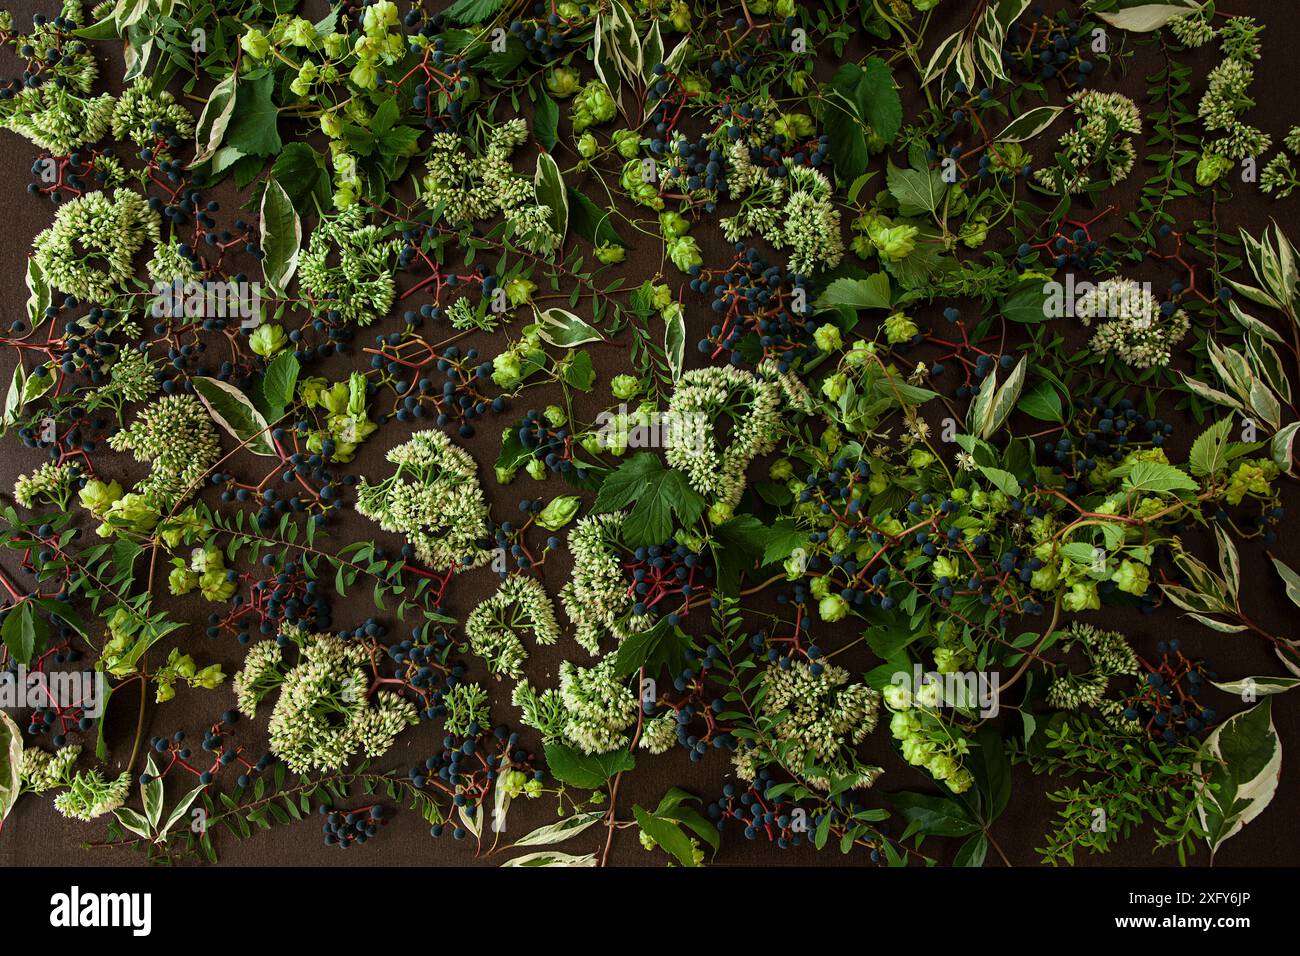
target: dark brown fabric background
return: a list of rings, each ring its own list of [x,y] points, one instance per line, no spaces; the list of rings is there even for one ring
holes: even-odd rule
[[[241,843],[222,830],[215,839],[223,865],[496,865],[504,856],[476,861],[472,843],[432,839],[418,814],[403,809],[376,841],[345,853],[322,846],[316,821],[259,832]],[[0,250],[0,324],[25,315],[24,269],[31,241],[54,217],[50,203],[25,193],[36,148],[14,134],[0,134],[0,218],[5,238]],[[102,821],[84,825],[58,816],[47,797],[21,799],[0,834],[0,865],[139,865],[144,858],[122,850],[83,849],[81,844],[104,838]],[[1267,26],[1255,87],[1260,102],[1249,118],[1279,141],[1296,117],[1294,52],[1300,45],[1300,20],[1287,0],[1234,0],[1231,13],[1257,15]],[[1222,679],[1283,671],[1261,638],[1220,635],[1188,622],[1168,608],[1151,617],[1112,611],[1089,616],[1090,620],[1125,630],[1149,654],[1158,640],[1179,637],[1191,655],[1207,657]],[[1300,841],[1291,816],[1300,794],[1300,777],[1286,757],[1278,795],[1266,813],[1225,845],[1217,857],[1219,865],[1300,864]],[[653,806],[667,788],[676,784],[712,801],[730,775],[729,761],[717,751],[695,765],[676,747],[660,758],[638,754],[639,767],[624,778],[619,798],[620,818],[629,819],[633,803]],[[1046,780],[1017,767],[1011,803],[992,834],[1015,865],[1032,865],[1055,808],[1045,797]],[[466,445],[482,466],[484,485],[498,520],[510,517],[520,496],[546,498],[569,491],[558,479],[539,484],[524,476],[502,489],[490,478],[501,429],[551,396],[531,391],[507,412],[490,420]],[[1242,545],[1244,603],[1251,616],[1278,634],[1294,635],[1295,614],[1257,541]],[[174,702],[148,706],[146,736],[184,729],[193,740],[234,701],[229,681],[214,693],[179,688]],[[729,825],[716,863],[730,865],[841,864],[866,862],[860,854],[844,858],[834,849],[785,851],[745,840],[739,828]],[[232,638],[208,641],[201,628],[211,606],[194,598],[163,598],[176,617],[193,623],[178,640],[203,663],[217,659],[231,675],[241,666],[242,650]],[[1274,216],[1299,241],[1297,198],[1276,203],[1247,186],[1219,212],[1226,226],[1246,225],[1256,233]],[[878,790],[928,789],[927,780],[892,754],[884,727],[868,740],[864,753],[887,768]],[[113,702],[108,719],[114,769],[128,758],[137,716],[134,691]],[[382,454],[403,440],[412,426],[393,421],[369,440],[349,470],[374,476],[385,472]],[[590,421],[601,407],[610,377],[625,368],[626,350],[599,346],[591,352],[599,376],[596,394],[579,401],[578,415]],[[424,725],[402,735],[380,765],[404,768],[428,756],[442,729]],[[449,611],[461,618],[495,588],[495,575],[481,570],[460,576],[449,591]],[[1081,864],[1177,865],[1173,853],[1149,854],[1149,834],[1142,833],[1107,857],[1083,858]],[[1141,50],[1124,76],[1114,72],[1095,85],[1130,94],[1144,107],[1145,77],[1158,66],[1154,52]],[[9,501],[13,478],[44,460],[10,436],[0,452],[0,494]],[[510,810],[508,838],[554,819],[554,802],[517,800]],[[577,649],[566,638],[556,647],[530,650],[529,677],[536,683],[553,684],[558,662]],[[1300,745],[1300,698],[1275,698],[1275,719],[1286,754]],[[643,852],[632,829],[615,836],[612,864],[663,864],[665,857]],[[360,364],[357,347],[396,327],[391,319],[362,332],[350,356],[312,367],[312,374],[338,375]],[[368,593],[361,587],[346,601],[335,598],[334,626],[351,626],[374,612]],[[351,510],[324,541],[337,547],[357,538],[384,537]],[[625,271],[639,280],[660,269],[658,245],[644,240],[630,255]],[[929,44],[965,22],[972,0],[945,0]],[[102,446],[95,462],[104,474],[136,480],[142,467]],[[727,260],[727,245],[703,223],[695,229],[710,265]],[[1186,58],[1195,68],[1193,104],[1218,53],[1210,46]],[[241,721],[237,739],[257,754],[265,744],[265,715],[256,722]],[[688,342],[697,341],[709,324],[706,306],[688,295]],[[1130,180],[1104,198],[1128,209],[1148,168],[1140,165]],[[561,554],[544,568],[548,591],[557,593],[569,574],[568,556]],[[508,705],[509,684],[497,684],[493,720],[517,726],[518,713]],[[122,70],[120,52],[100,43],[108,87],[117,89]],[[1177,417],[1171,456],[1183,455],[1199,429]],[[814,628],[823,647],[837,647],[856,635],[851,627],[826,628]],[[1300,568],[1300,546],[1290,537],[1287,522],[1273,551]],[[561,848],[586,853],[604,843],[604,829],[599,827]],[[11,4],[20,25],[36,10],[53,15],[57,2]],[[931,840],[925,851],[949,860],[957,842]],[[1215,691],[1214,706],[1225,714],[1239,709],[1240,703]],[[15,356],[0,348],[0,381],[7,382]],[[1166,288],[1171,275],[1157,268],[1136,273]],[[238,202],[225,187],[217,192],[229,220]],[[1209,203],[1186,205],[1187,221],[1207,215]],[[10,574],[28,585],[8,551],[0,557]],[[234,469],[244,477],[263,474],[245,459]],[[1300,507],[1294,483],[1284,485],[1289,509]],[[473,343],[488,357],[495,353],[488,335]],[[1209,857],[1202,847],[1192,865],[1205,865]],[[916,83],[910,73],[899,71],[906,89]],[[472,673],[487,686],[492,681],[476,666]],[[833,72],[839,61],[826,59],[822,72]],[[14,69],[7,50],[0,71]],[[563,118],[560,142],[571,141]],[[871,667],[870,655],[852,662]],[[169,797],[183,789],[173,782]]]

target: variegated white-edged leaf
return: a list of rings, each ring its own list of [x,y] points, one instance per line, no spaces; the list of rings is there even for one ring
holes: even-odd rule
[[[604,818],[605,814],[599,810],[583,813],[579,813],[553,824],[543,826],[532,831],[514,843],[514,847],[553,845],[567,840],[584,831]]]
[[[503,867],[580,867],[585,868],[597,866],[597,860],[594,854],[576,856],[555,851],[539,851],[509,860],[502,864]]]
[[[1245,695],[1242,699],[1251,699],[1284,693],[1300,684],[1300,678],[1290,678],[1266,676],[1250,676],[1238,680],[1221,682],[1217,681],[1210,682],[1217,688],[1232,695]]]
[[[1199,794],[1197,809],[1212,855],[1219,847],[1262,813],[1272,800],[1277,788],[1282,758],[1282,748],[1271,718],[1271,700],[1267,698],[1249,710],[1231,717],[1215,728],[1203,745],[1203,758],[1194,764],[1194,771],[1201,774],[1204,763],[1211,763],[1209,784]]]

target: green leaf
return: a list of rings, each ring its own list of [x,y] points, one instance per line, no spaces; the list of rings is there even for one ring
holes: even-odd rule
[[[707,503],[689,484],[682,473],[666,467],[654,453],[640,452],[624,462],[604,479],[593,508],[596,513],[618,511],[631,505],[632,509],[623,522],[622,531],[624,542],[633,547],[658,544],[670,537],[674,528],[674,516],[682,528],[690,528],[697,522]]]
[[[977,868],[983,865],[988,849],[988,839],[982,831],[970,836],[962,845],[954,858],[954,867],[970,867]]]
[[[665,326],[664,350],[671,377],[674,382],[678,381],[682,375],[685,356],[686,335],[684,309],[677,309],[672,312]]]
[[[975,736],[978,747],[973,759],[969,761],[971,772],[983,801],[983,811],[982,818],[986,826],[999,817],[1009,801],[1011,792],[1011,769],[1001,737],[995,728],[985,724]]]
[[[44,651],[48,638],[48,624],[44,618],[36,614],[36,605],[28,599],[11,609],[0,627],[0,636],[14,661],[24,666],[30,664],[36,655]]]
[[[1009,123],[995,139],[998,143],[1019,143],[1033,138],[1046,130],[1065,109],[1065,107],[1048,105],[1034,108],[1023,113]]]
[[[33,329],[40,327],[45,321],[45,310],[52,304],[52,292],[48,282],[45,278],[42,270],[34,257],[27,260],[26,283],[29,293],[27,305],[27,312],[29,323]]]
[[[1193,443],[1189,455],[1189,469],[1192,474],[1198,476],[1206,476],[1213,475],[1226,466],[1228,459],[1227,451],[1232,423],[1231,418],[1223,418],[1202,432]]]
[[[564,364],[564,381],[570,386],[585,392],[590,391],[595,381],[596,375],[589,351],[579,350],[570,353],[570,360]]]
[[[279,457],[271,443],[267,422],[243,393],[232,385],[210,377],[194,377],[193,382],[197,394],[215,421],[219,425],[255,454],[267,457]]]
[[[962,805],[948,798],[904,791],[885,795],[889,801],[909,823],[904,835],[918,834],[953,837],[967,835],[979,829],[979,825],[969,815]]]
[[[1047,303],[1049,297],[1042,281],[1030,281],[1022,284],[1002,301],[1000,311],[1007,320],[1021,324],[1034,324],[1043,322],[1051,317]]]
[[[1040,420],[1057,423],[1064,422],[1062,400],[1054,386],[1046,380],[1040,379],[1023,394],[1016,407],[1022,412]]]
[[[1141,461],[1133,463],[1126,476],[1126,489],[1134,493],[1167,493],[1181,490],[1194,491],[1198,488],[1197,482],[1179,469],[1171,465],[1158,462]]]
[[[635,767],[635,759],[631,753],[624,749],[615,750],[604,754],[590,755],[584,754],[564,744],[552,743],[545,746],[546,762],[552,776],[563,783],[584,789],[593,790],[603,787],[615,774],[631,770]]]
[[[892,71],[887,62],[875,55],[864,62],[856,89],[856,97],[862,116],[870,125],[873,131],[888,143],[892,143],[902,126],[903,114],[902,102],[894,81]]]
[[[272,167],[272,175],[288,195],[299,216],[315,214],[330,208],[332,187],[324,156],[306,143],[296,142],[286,144]]]
[[[539,93],[534,112],[534,133],[539,143],[548,151],[553,151],[558,139],[558,131],[559,108],[555,101],[544,90]]]
[[[543,340],[558,347],[567,348],[604,339],[601,333],[588,323],[571,312],[560,308],[551,308],[537,313],[538,323],[537,332]]]
[[[238,149],[246,156],[270,156],[278,154],[282,147],[282,142],[277,130],[278,110],[272,100],[274,85],[274,75],[268,72],[256,77],[245,77],[238,87],[233,115],[230,119],[225,138],[227,144]]]
[[[1204,762],[1211,762],[1209,785],[1201,791],[1197,809],[1212,853],[1254,819],[1268,806],[1276,793],[1282,759],[1282,748],[1271,718],[1271,698],[1266,698],[1248,711],[1234,715],[1217,727],[1203,745]],[[1192,767],[1197,774],[1203,772],[1200,761]]]
[[[462,26],[470,26],[482,24],[494,17],[504,7],[504,0],[458,0],[445,11],[445,15],[453,22]]]
[[[612,223],[612,213],[602,209],[582,192],[566,185],[565,189],[569,208],[570,224],[579,235],[596,245],[607,243],[621,245],[626,245]]]
[[[1287,597],[1295,606],[1300,607],[1300,576],[1286,564],[1274,556],[1269,556],[1275,568],[1283,580]]]
[[[888,167],[887,184],[889,192],[898,201],[900,213],[905,216],[915,216],[934,213],[942,202],[948,185],[937,170],[906,169],[895,166],[891,162]]]
[[[164,786],[152,755],[146,761],[145,773],[149,776],[149,782],[140,785],[140,789],[146,818],[152,830],[156,830],[161,819],[164,799]]]
[[[686,653],[692,646],[692,639],[678,627],[669,624],[667,618],[663,616],[652,627],[627,637],[619,647],[614,666],[615,676],[626,677],[644,668],[647,676],[656,677],[666,670],[672,675],[680,674],[686,668]]]
[[[1096,9],[1095,15],[1113,26],[1132,32],[1152,32],[1160,29],[1176,18],[1198,9],[1202,4],[1197,0],[1166,0],[1162,3],[1149,0],[1115,0],[1107,5],[1108,9]]]
[[[576,856],[555,851],[540,851],[514,858],[502,864],[503,867],[596,867],[598,863],[595,854],[586,854],[582,856]]]
[[[275,357],[267,367],[265,375],[261,381],[263,394],[271,408],[283,414],[283,410],[292,402],[300,372],[300,365],[295,353],[286,350]],[[274,418],[281,417],[277,413]]]
[[[590,811],[575,814],[557,823],[542,826],[532,831],[513,844],[516,847],[553,845],[567,840],[577,835],[603,819],[606,814],[601,811]]]
[[[1012,497],[1018,497],[1021,492],[1019,482],[1015,475],[1003,469],[987,466],[978,466],[981,473],[997,488]]]
[[[261,249],[263,253],[262,265],[264,277],[272,289],[278,293],[284,293],[297,267],[302,238],[301,220],[289,195],[275,178],[271,177],[266,183],[261,202]]]
[[[857,309],[889,309],[892,305],[889,276],[885,273],[877,273],[865,279],[841,278],[832,281],[816,302],[818,308],[827,309],[842,306]]]
[[[694,859],[694,848],[690,840],[675,821],[665,820],[650,813],[638,805],[634,805],[633,812],[640,829],[660,847],[676,859],[682,866],[694,868],[697,864]]]

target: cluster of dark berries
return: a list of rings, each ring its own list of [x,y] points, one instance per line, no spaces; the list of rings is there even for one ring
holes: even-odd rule
[[[765,358],[774,358],[782,374],[803,360],[810,360],[820,354],[813,337],[820,324],[811,307],[811,292],[802,275],[787,272],[781,265],[769,265],[755,249],[737,243],[735,261],[725,270],[707,271],[692,266],[690,288],[695,292],[713,296],[709,307],[721,317],[698,344],[699,351],[714,358],[727,351],[732,365],[755,364]]]
[[[363,844],[378,835],[379,830],[388,824],[388,816],[384,807],[378,803],[349,810],[334,810],[322,805],[320,811],[326,818],[322,828],[324,845],[346,849],[355,844]]]

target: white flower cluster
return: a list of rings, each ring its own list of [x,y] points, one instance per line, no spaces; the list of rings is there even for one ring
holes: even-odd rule
[[[258,704],[283,682],[283,650],[276,641],[268,640],[251,645],[246,655],[243,668],[235,675],[233,686],[239,710],[250,718],[255,717]]]
[[[107,93],[94,97],[84,97],[49,82],[38,87],[26,87],[15,97],[0,104],[0,127],[20,134],[44,150],[56,155],[65,155],[101,139],[112,123],[115,103],[114,97]]]
[[[780,427],[781,390],[778,385],[730,365],[691,370],[682,375],[669,402],[668,421],[683,423],[703,423],[705,434],[688,434],[684,425],[670,428],[666,437],[666,454],[669,464],[685,473],[692,487],[701,494],[727,506],[737,505],[745,487],[745,469],[754,458],[775,448]],[[718,419],[725,414],[732,419],[730,440],[724,452],[718,448]]]
[[[19,476],[14,485],[14,496],[18,503],[26,508],[31,509],[42,503],[57,505],[66,509],[68,498],[75,483],[81,476],[80,466],[73,462],[58,464],[50,462],[44,464],[29,474]]]
[[[81,746],[71,745],[59,749],[54,754],[35,748],[26,748],[22,751],[19,764],[19,774],[20,786],[23,791],[38,794],[60,786],[70,785],[69,775],[71,768],[81,753]]]
[[[524,711],[524,723],[537,729],[552,740],[559,740],[588,754],[604,753],[627,744],[627,729],[636,722],[639,709],[637,698],[626,682],[614,675],[615,655],[610,654],[592,667],[584,668],[565,660],[560,666],[559,690],[549,689],[539,696],[527,682],[521,682],[515,689],[511,700]]]
[[[221,454],[217,432],[207,411],[197,398],[188,395],[166,396],[141,411],[131,426],[111,434],[107,443],[116,451],[132,451],[136,460],[151,463],[150,474],[134,488],[135,492],[152,498],[160,508],[170,509],[189,499],[199,488],[203,477]]]
[[[1170,21],[1169,25],[1172,32],[1181,44],[1189,48],[1198,48],[1211,41],[1215,35],[1215,29],[1201,10],[1195,13],[1177,17]]]
[[[870,786],[880,774],[880,768],[860,764],[852,749],[877,727],[881,698],[879,692],[864,684],[850,684],[848,670],[831,664],[813,664],[806,661],[784,661],[768,667],[764,683],[766,694],[762,702],[762,713],[771,720],[772,747],[768,751],[762,744],[738,750],[732,760],[739,776],[752,781],[761,767],[774,761],[799,771],[811,764],[838,777],[853,776],[853,787]],[[830,788],[830,777],[818,775],[808,778],[809,785],[824,790]]]
[[[490,559],[492,553],[479,545],[488,536],[486,523],[488,509],[479,484],[474,459],[439,430],[415,432],[407,442],[388,451],[387,459],[398,467],[393,476],[378,484],[371,484],[363,478],[358,487],[357,511],[378,523],[384,530],[404,534],[422,562],[437,569],[478,567]]]
[[[191,259],[179,251],[180,241],[174,236],[156,246],[153,255],[146,265],[146,270],[151,280],[157,284],[169,285],[178,279],[184,284],[199,279],[199,273]]]
[[[832,202],[832,188],[826,177],[816,169],[786,159],[787,175],[776,179],[751,163],[748,146],[738,142],[728,150],[727,157],[731,171],[728,182],[732,197],[741,196],[741,207],[735,216],[718,221],[724,235],[733,244],[752,234],[758,234],[776,249],[791,249],[789,267],[795,273],[810,273],[837,266],[843,258],[844,249],[840,214]]]
[[[527,124],[523,119],[512,119],[490,131],[482,156],[472,156],[465,150],[462,138],[452,133],[439,133],[431,138],[431,153],[423,183],[426,205],[442,208],[442,217],[454,227],[501,215],[511,227],[518,242],[531,252],[550,252],[558,238],[550,224],[550,208],[538,202],[534,184],[516,172],[510,162],[511,155],[529,136]]]
[[[655,755],[664,753],[676,743],[678,726],[675,712],[669,711],[654,717],[646,719],[643,725],[638,746]]]
[[[83,821],[88,821],[118,809],[125,803],[131,780],[131,772],[125,771],[114,780],[105,780],[98,770],[77,773],[69,783],[69,789],[55,798],[54,805],[63,816]]]
[[[379,226],[364,224],[364,207],[356,204],[333,216],[322,219],[317,225],[299,262],[298,275],[299,284],[315,315],[338,313],[339,320],[364,326],[387,314],[393,305],[395,294],[393,267],[403,245],[400,239],[385,240]]]
[[[86,301],[106,301],[134,275],[134,257],[147,241],[157,242],[160,237],[160,218],[141,195],[128,189],[118,189],[111,200],[102,192],[91,192],[72,200],[60,207],[53,224],[37,236],[33,243],[35,262],[51,285]]]
[[[473,609],[466,620],[465,628],[472,652],[486,661],[491,674],[518,678],[523,672],[522,664],[528,657],[519,632],[529,632],[538,645],[552,645],[559,639],[560,632],[551,602],[542,584],[535,579],[521,575],[513,575],[505,581],[494,595]]]
[[[1225,59],[1209,73],[1207,89],[1198,104],[1198,113],[1207,131],[1223,133],[1220,137],[1207,145],[1209,154],[1236,160],[1265,153],[1272,143],[1272,136],[1242,121],[1243,115],[1256,104],[1249,91],[1254,79],[1254,63],[1260,52],[1258,36],[1262,29],[1250,17],[1232,17],[1217,33]]]
[[[1118,632],[1102,630],[1087,624],[1074,622],[1067,629],[1060,647],[1065,652],[1078,645],[1091,665],[1086,673],[1076,674],[1058,669],[1056,677],[1049,686],[1046,697],[1048,704],[1054,708],[1074,710],[1084,705],[1102,708],[1110,678],[1117,676],[1133,676],[1139,674],[1141,668],[1135,653],[1124,636]]]
[[[1114,184],[1126,178],[1133,167],[1136,155],[1131,136],[1142,132],[1141,115],[1135,103],[1125,95],[1090,90],[1073,94],[1070,98],[1077,116],[1076,127],[1062,136],[1059,142],[1059,152],[1063,154],[1063,162],[1037,170],[1034,175],[1042,185],[1056,192],[1074,194],[1085,190],[1101,176],[1104,182]]]
[[[1166,314],[1149,289],[1130,279],[1109,279],[1103,281],[1079,298],[1075,306],[1076,315],[1087,325],[1098,323],[1091,345],[1098,352],[1114,354],[1133,367],[1142,368],[1169,364],[1173,348],[1181,341],[1190,327],[1190,320],[1183,309],[1176,309]]]
[[[653,623],[654,616],[648,614],[629,620],[633,603],[617,549],[621,539],[622,513],[587,515],[577,523],[569,534],[568,545],[574,561],[571,579],[560,591],[561,603],[568,617],[576,625],[575,640],[593,655],[599,653],[600,638],[607,632],[621,642],[630,634]]]
[[[155,129],[153,124],[159,124],[183,138],[191,137],[195,130],[193,115],[166,90],[155,93],[151,79],[142,76],[118,98],[112,114],[112,135],[119,140],[129,140],[141,146],[152,146],[161,136]]]
[[[382,690],[370,698],[366,673],[362,665],[370,659],[365,645],[349,642],[330,634],[315,634],[305,637],[299,663],[285,674],[268,726],[271,750],[295,772],[340,770],[358,751],[375,758],[386,752],[403,729],[419,721],[415,705],[395,694]]]

